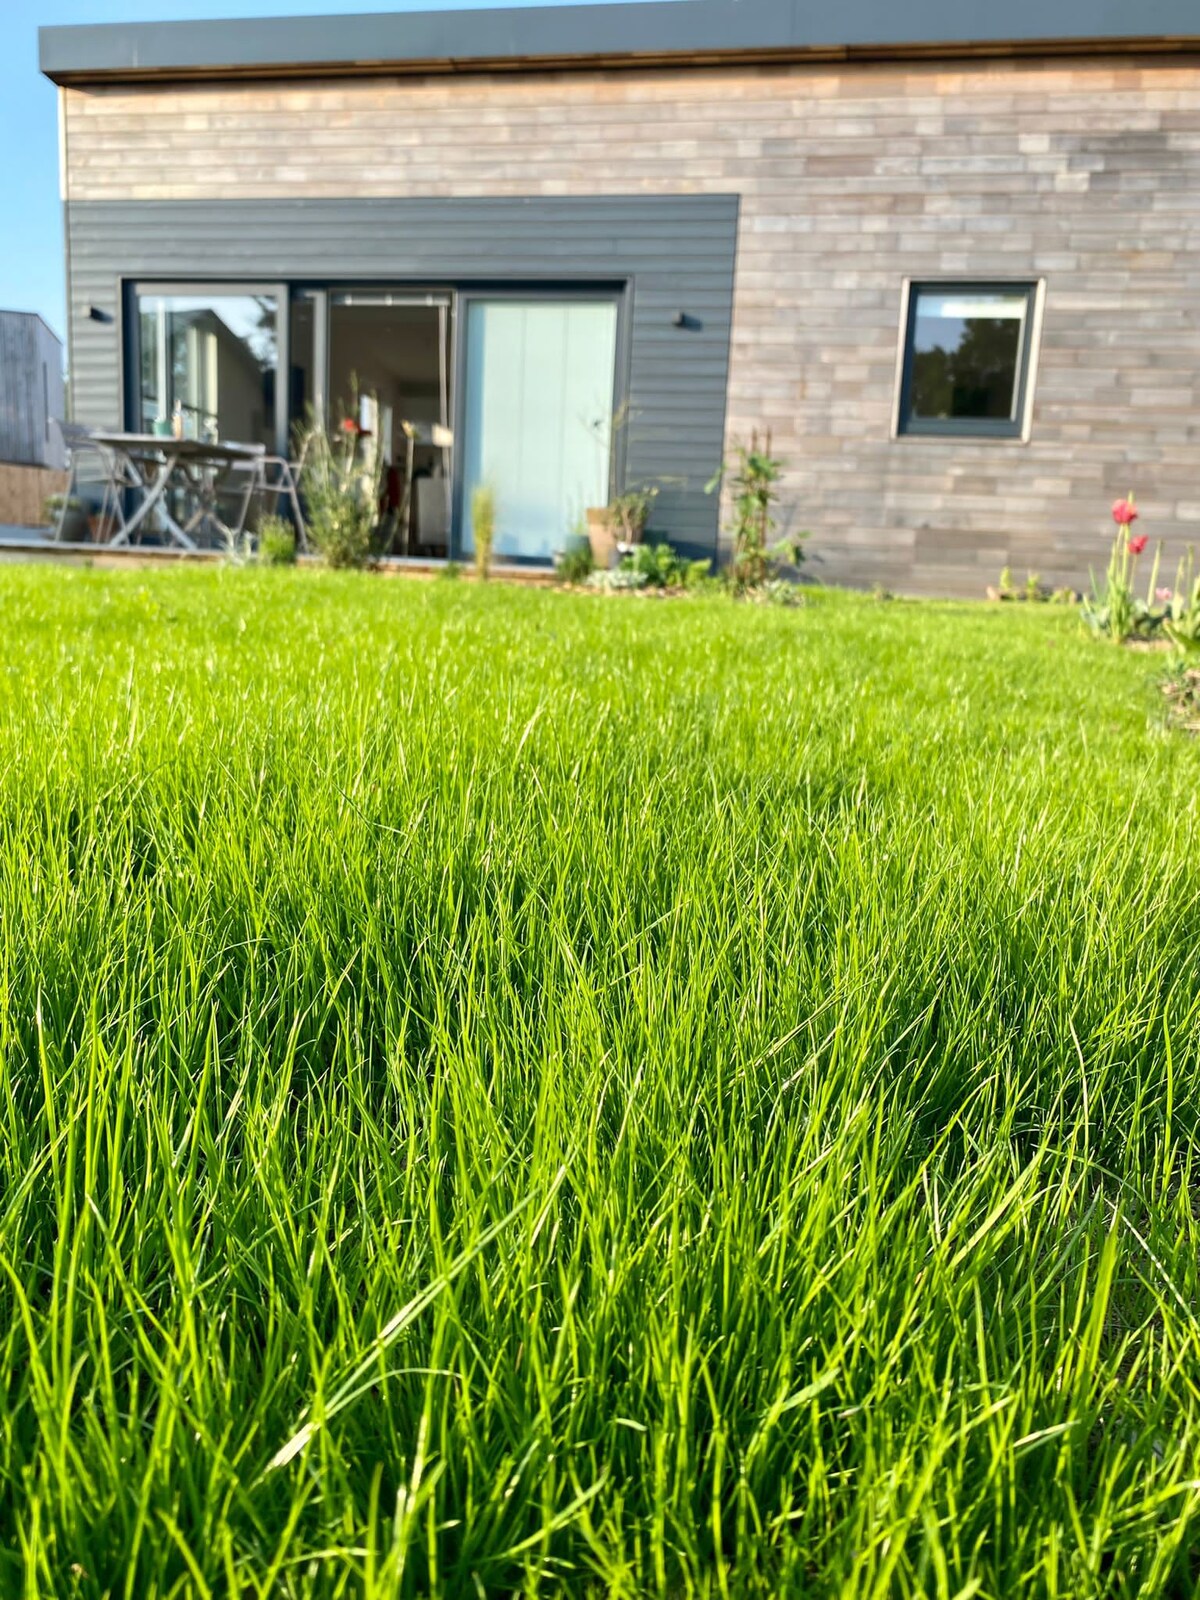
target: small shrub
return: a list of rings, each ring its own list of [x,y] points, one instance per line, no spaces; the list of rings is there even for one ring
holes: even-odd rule
[[[618,544],[639,545],[659,490],[655,487],[644,486],[630,489],[610,501],[607,507],[607,516],[612,533]]]
[[[272,566],[294,565],[297,557],[297,544],[295,531],[289,522],[277,515],[267,515],[259,525],[257,554],[260,564]]]
[[[473,490],[471,500],[472,529],[474,552],[474,564],[477,577],[484,582],[489,578],[494,543],[496,516],[496,500],[494,490],[487,483],[480,483]]]
[[[589,544],[578,544],[558,554],[555,561],[556,572],[561,581],[570,584],[582,584],[587,580],[595,569],[594,558]]]
[[[382,454],[375,439],[350,415],[342,418],[332,439],[322,420],[313,420],[302,442],[301,489],[305,500],[307,532],[314,548],[328,566],[338,568],[365,567],[378,553],[379,504],[382,478]]]
[[[325,564],[332,568],[360,568],[369,564],[374,554],[373,526],[353,504],[331,500],[316,509],[309,508],[308,529],[313,546]]]
[[[772,535],[776,526],[774,511],[779,499],[778,483],[783,471],[783,461],[771,454],[771,435],[769,430],[761,442],[755,430],[748,444],[737,443],[732,469],[724,463],[707,487],[709,493],[718,488],[726,474],[730,472],[733,495],[733,518],[728,528],[734,547],[729,576],[736,590],[760,587],[773,575],[773,562],[782,558],[798,565],[803,559],[802,546],[798,539],[782,546],[773,544]]]
[[[638,578],[639,584],[606,585],[608,587],[650,587],[658,589],[696,589],[709,578],[712,563],[707,559],[689,561],[676,553],[667,543],[636,545],[621,561],[615,572]]]
[[[624,569],[642,574],[648,586],[659,588],[682,586],[688,565],[665,542],[654,545],[641,545],[636,547],[631,554],[625,557],[622,563]]]
[[[438,573],[438,580],[453,582],[462,578],[464,569],[461,564],[450,559],[440,569]]]

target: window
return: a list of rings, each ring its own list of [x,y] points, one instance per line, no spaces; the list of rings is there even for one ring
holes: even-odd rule
[[[1024,431],[1037,293],[1036,284],[974,283],[915,284],[909,286],[897,432],[908,434],[1021,438]]]
[[[151,432],[180,416],[185,437],[275,445],[275,382],[278,356],[277,295],[217,290],[204,292],[138,292],[136,297],[139,382],[136,425],[140,431]]]

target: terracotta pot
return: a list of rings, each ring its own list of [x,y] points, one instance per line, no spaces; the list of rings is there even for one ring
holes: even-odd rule
[[[616,540],[607,507],[586,509],[586,518],[588,537],[594,563],[597,569],[606,570],[614,566],[617,558]]]

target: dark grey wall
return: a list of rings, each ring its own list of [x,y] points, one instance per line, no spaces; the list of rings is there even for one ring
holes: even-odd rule
[[[628,282],[630,302],[628,419],[625,443],[626,483],[662,483],[653,523],[683,549],[711,555],[716,541],[717,506],[703,491],[722,454],[738,210],[736,195],[557,198],[348,199],[212,201],[72,202],[67,211],[73,409],[75,420],[94,425],[121,425],[122,279],[412,281],[434,285],[482,282],[529,283],[584,279]],[[684,326],[674,326],[675,312],[684,312]]]

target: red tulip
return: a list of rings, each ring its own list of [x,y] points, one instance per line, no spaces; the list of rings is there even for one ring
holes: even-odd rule
[[[1138,555],[1144,550],[1148,542],[1148,536],[1144,535],[1132,535],[1128,541],[1128,547],[1131,554]]]
[[[1139,515],[1131,498],[1117,500],[1112,507],[1112,515],[1114,522],[1121,526],[1130,526],[1138,517]]]
[[[353,418],[349,417],[344,417],[340,423],[340,430],[345,433],[357,435],[360,431],[359,423]]]

